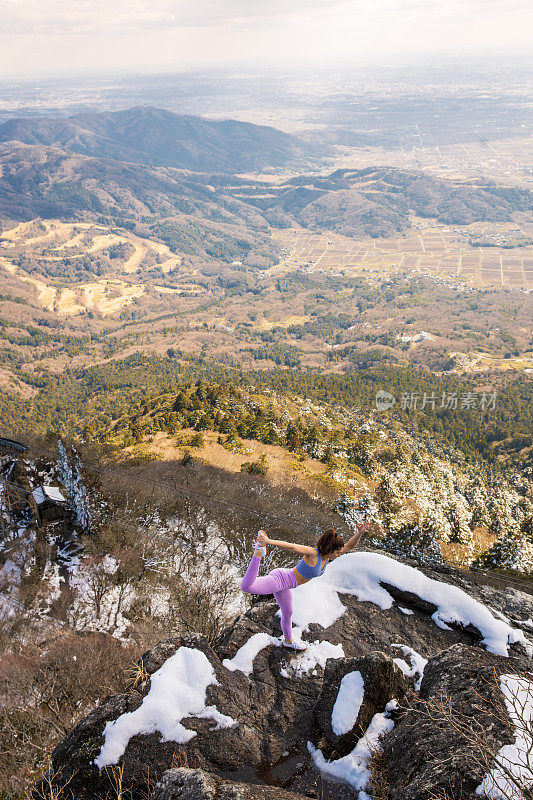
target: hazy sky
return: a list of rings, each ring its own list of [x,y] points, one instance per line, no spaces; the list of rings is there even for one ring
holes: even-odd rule
[[[458,53],[466,55],[499,51],[522,51],[532,44],[529,32],[533,29],[532,0],[336,0],[0,0],[0,67],[4,76],[15,73],[44,74],[58,70],[157,69],[196,68],[202,66],[327,64],[389,57]]]

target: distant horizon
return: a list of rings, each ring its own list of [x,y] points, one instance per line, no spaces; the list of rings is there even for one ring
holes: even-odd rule
[[[39,81],[53,81],[66,79],[70,81],[91,80],[119,77],[128,78],[186,76],[196,76],[207,77],[211,76],[248,75],[271,73],[277,75],[325,75],[351,69],[372,70],[385,69],[399,69],[410,66],[417,67],[449,67],[457,71],[474,64],[483,64],[497,74],[503,66],[519,66],[533,75],[533,58],[529,49],[497,52],[493,47],[489,52],[472,53],[464,57],[462,63],[458,64],[455,54],[445,53],[394,55],[390,54],[387,60],[380,56],[324,63],[314,66],[315,70],[310,72],[309,65],[279,64],[227,63],[204,66],[187,64],[164,68],[159,65],[139,67],[128,66],[104,67],[93,66],[74,71],[68,67],[40,73],[32,71],[19,71],[10,73],[5,69],[0,76],[0,86],[14,82],[33,84]]]
[[[67,75],[183,73],[203,70],[336,68],[356,63],[372,63],[462,57],[497,58],[529,53],[533,20],[530,4],[523,0],[379,0],[330,0],[271,0],[267,6],[258,0],[206,0],[196,5],[187,0],[139,0],[133,6],[126,0],[81,0],[75,6],[68,0],[0,0],[3,27],[0,36],[0,67],[4,79],[37,80]]]

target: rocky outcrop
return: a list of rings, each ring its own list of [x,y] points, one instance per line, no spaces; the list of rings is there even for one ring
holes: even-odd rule
[[[389,655],[377,651],[358,659],[329,660],[326,665],[322,687],[315,710],[315,716],[320,730],[324,736],[318,743],[325,757],[329,759],[342,757],[350,752],[367,729],[374,715],[383,711],[387,703],[394,699],[401,701],[406,696],[410,683]],[[360,673],[364,686],[364,696],[356,718],[348,732],[339,735],[334,732],[332,725],[332,715],[343,678],[354,672]]]
[[[419,696],[413,697],[400,712],[394,730],[384,739],[383,748],[388,770],[393,777],[388,797],[392,800],[428,800],[446,791],[449,798],[476,798],[475,790],[491,766],[492,756],[504,745],[514,742],[513,731],[498,684],[498,676],[508,668],[507,660],[458,643],[430,659],[425,669]]]
[[[278,788],[255,785],[232,783],[209,774],[200,769],[194,770],[183,768],[178,768],[167,771],[152,792],[151,800],[304,800],[304,796],[283,791]]]
[[[68,783],[68,790],[78,800],[95,800],[106,795],[113,783],[114,765],[98,768],[95,763],[104,744],[106,724],[142,708],[162,672],[175,655],[185,651],[198,653],[213,677],[205,691],[205,709],[191,711],[179,718],[189,740],[179,743],[171,736],[163,736],[156,719],[149,734],[132,732],[115,760],[121,768],[123,786],[133,800],[212,800],[286,800],[312,796],[326,800],[356,800],[359,789],[317,770],[309,751],[309,743],[328,759],[338,759],[350,752],[375,716],[381,714],[392,698],[399,703],[388,715],[395,725],[384,738],[381,781],[389,800],[422,800],[446,791],[448,800],[475,800],[473,792],[483,777],[482,766],[446,717],[426,705],[444,696],[451,705],[452,719],[472,720],[487,728],[486,746],[494,752],[512,739],[512,729],[493,675],[531,669],[526,650],[518,643],[511,646],[507,658],[486,653],[474,632],[461,626],[439,627],[430,616],[431,612],[403,591],[401,605],[382,610],[373,603],[342,594],[345,611],[328,629],[312,624],[304,636],[311,644],[307,652],[300,655],[276,646],[271,637],[281,634],[274,601],[262,600],[233,623],[212,645],[199,635],[172,638],[158,644],[139,660],[144,682],[104,701],[72,730],[53,752],[53,766],[58,782]],[[364,695],[349,729],[337,734],[332,728],[332,713],[344,676],[359,671],[364,683]],[[511,596],[486,588],[492,607],[525,621],[531,616],[533,603],[528,595]],[[428,660],[419,692],[415,691],[415,680],[402,673],[397,644],[405,645]],[[465,584],[468,577],[456,572],[432,577]],[[257,644],[248,663],[242,656],[242,648],[253,639]],[[493,716],[494,702],[503,714],[499,723]],[[476,596],[476,584],[469,583],[470,594]]]

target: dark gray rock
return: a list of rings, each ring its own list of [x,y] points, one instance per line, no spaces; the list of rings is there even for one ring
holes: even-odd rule
[[[385,759],[390,776],[391,787],[388,796],[389,800],[428,800],[435,797],[445,797],[449,800],[476,800],[475,790],[491,767],[492,757],[503,745],[514,741],[513,731],[498,684],[498,675],[509,668],[508,660],[462,644],[457,644],[430,659],[425,669],[419,696],[413,695],[401,710],[394,728],[384,740],[383,746]]]
[[[304,796],[285,791],[276,787],[268,787],[249,784],[231,783],[209,774],[201,770],[193,770],[185,768],[179,768],[166,771],[161,780],[155,787],[149,800],[304,800]]]
[[[258,798],[283,797],[282,791],[327,800],[355,800],[359,792],[317,773],[307,750],[308,741],[320,744],[326,757],[347,752],[375,713],[381,711],[393,696],[401,702],[394,729],[385,739],[385,764],[391,779],[388,800],[423,800],[432,785],[444,786],[450,774],[454,795],[447,784],[448,800],[464,800],[483,777],[473,766],[472,755],[441,722],[422,721],[404,695],[409,684],[389,658],[396,655],[395,642],[407,645],[429,660],[419,696],[426,700],[442,692],[460,709],[471,709],[472,719],[491,725],[489,702],[476,700],[475,688],[486,690],[486,670],[519,671],[532,666],[522,645],[511,646],[509,658],[499,658],[484,652],[477,631],[439,628],[430,617],[433,606],[403,592],[400,604],[414,608],[408,617],[395,606],[383,611],[371,602],[359,602],[354,596],[341,596],[347,611],[328,630],[314,624],[303,638],[342,644],[345,656],[300,676],[280,674],[297,655],[269,645],[256,656],[250,677],[222,666],[254,633],[263,632],[280,635],[279,620],[275,616],[276,604],[270,600],[259,601],[247,614],[239,616],[212,646],[201,636],[177,637],[161,642],[141,657],[142,683],[122,694],[105,700],[72,730],[53,752],[53,767],[78,800],[97,800],[113,787],[109,770],[100,772],[93,763],[103,743],[103,731],[107,722],[137,708],[150,688],[150,678],[180,646],[199,648],[211,662],[218,682],[207,689],[207,703],[238,722],[232,728],[216,729],[211,719],[183,719],[184,726],[198,733],[186,745],[162,741],[159,733],[132,737],[119,763],[123,773],[123,786],[130,800],[143,800],[167,771],[179,766],[204,771],[210,780],[229,781],[240,791],[255,792]],[[365,682],[365,700],[354,730],[344,738],[333,736],[330,715],[343,675],[359,668]],[[531,597],[484,587],[454,569],[444,573],[423,569],[430,577],[457,585],[496,609],[511,605],[513,614],[525,620],[533,614]],[[492,745],[509,742],[509,724],[491,727]],[[274,785],[279,795],[269,795],[267,785]]]
[[[322,687],[315,710],[315,715],[321,732],[327,741],[319,741],[319,745],[325,757],[329,759],[342,757],[350,752],[364,733],[376,713],[383,712],[387,703],[393,699],[402,701],[409,689],[409,681],[389,656],[376,650],[367,656],[356,659],[329,660],[326,665]],[[364,684],[364,697],[356,720],[350,732],[339,736],[335,734],[332,727],[332,713],[343,677],[352,671],[360,671]]]

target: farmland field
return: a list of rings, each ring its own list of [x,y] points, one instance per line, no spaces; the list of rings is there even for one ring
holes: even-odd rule
[[[414,218],[411,232],[405,235],[388,239],[353,239],[333,232],[319,234],[300,228],[283,229],[275,234],[276,241],[287,251],[281,264],[283,268],[304,268],[310,271],[341,271],[348,275],[356,275],[367,272],[391,273],[399,271],[410,273],[424,273],[445,278],[457,279],[478,286],[514,287],[528,289],[533,288],[533,245],[513,248],[472,246],[468,240],[489,234],[494,237],[508,235],[511,230],[513,236],[527,238],[533,231],[533,226],[527,224],[497,227],[483,223],[460,227],[436,225]]]

